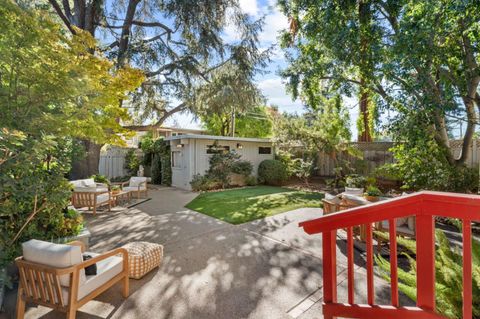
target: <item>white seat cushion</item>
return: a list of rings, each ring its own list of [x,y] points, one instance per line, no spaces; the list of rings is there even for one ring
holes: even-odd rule
[[[332,203],[336,204],[340,204],[341,200],[339,197],[328,193],[325,193],[325,200],[326,200]]]
[[[127,186],[122,188],[124,189],[122,190],[127,191],[138,191],[139,189],[139,187],[137,186],[135,187]],[[142,186],[141,185],[140,190],[144,190],[147,188]]]
[[[78,296],[77,301],[83,298],[93,291],[102,286],[107,282],[117,275],[121,273],[123,269],[123,258],[118,256],[112,256],[107,258],[96,263],[97,269],[97,274],[90,276],[86,276],[86,281],[79,285]],[[68,300],[68,288],[64,288],[62,292],[65,302],[69,301]],[[90,255],[93,257],[100,255],[96,253],[87,252],[86,254]]]
[[[107,202],[110,200],[109,194],[108,193],[104,193],[104,194],[97,195],[97,204],[99,204]]]
[[[348,202],[355,204],[361,205],[365,205],[370,203],[363,197],[358,195],[342,193],[342,198]]]
[[[108,188],[104,187],[75,187],[74,190],[76,192],[107,192],[108,190]]]
[[[141,185],[143,189],[144,185],[146,186],[147,178],[145,177],[131,177],[129,183],[129,187],[138,187],[141,183],[145,183]]]
[[[78,246],[59,244],[33,239],[22,244],[23,254],[23,258],[27,261],[44,265],[57,268],[66,268],[83,262],[81,248]],[[60,276],[60,285],[68,287],[70,283],[70,274]],[[85,282],[86,278],[84,270],[80,274],[80,283]]]
[[[410,229],[404,224],[402,226],[397,226],[397,232],[399,232],[413,236],[415,236],[415,231]],[[389,230],[389,225],[388,221],[382,221],[382,228],[386,229],[384,230]],[[397,224],[398,225],[398,221]]]
[[[355,195],[362,196],[364,192],[364,189],[362,188],[356,188],[346,187],[344,192],[342,193],[344,194]]]

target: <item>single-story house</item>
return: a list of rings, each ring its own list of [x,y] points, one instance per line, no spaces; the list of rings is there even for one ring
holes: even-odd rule
[[[132,148],[137,148],[143,136],[150,132],[152,133],[152,138],[157,138],[162,137],[167,138],[171,136],[183,135],[188,134],[192,134],[201,135],[206,134],[207,130],[197,129],[193,129],[170,127],[157,127],[150,125],[124,125],[123,127],[131,130],[135,132],[134,136],[130,138],[125,140],[127,147]]]
[[[170,142],[171,148],[172,182],[172,186],[189,190],[191,189],[190,182],[195,174],[203,174],[209,169],[209,159],[214,152],[225,151],[234,151],[241,155],[241,159],[251,162],[253,166],[253,170],[252,174],[256,176],[259,164],[264,160],[274,158],[273,146],[271,140],[267,139],[218,136],[206,135],[188,134],[168,137],[165,140]]]

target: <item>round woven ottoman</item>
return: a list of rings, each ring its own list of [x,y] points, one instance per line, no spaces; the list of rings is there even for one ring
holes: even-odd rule
[[[128,251],[129,267],[129,277],[135,279],[139,279],[156,267],[160,265],[163,258],[163,246],[158,244],[146,242],[132,242],[127,244],[122,247]]]

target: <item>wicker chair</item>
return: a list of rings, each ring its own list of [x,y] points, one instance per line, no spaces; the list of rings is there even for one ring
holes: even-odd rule
[[[32,240],[23,244],[24,256],[17,258],[16,263],[19,269],[20,279],[17,301],[17,319],[24,319],[25,307],[27,302],[45,306],[66,313],[66,319],[74,319],[79,308],[118,282],[122,282],[123,288],[122,293],[125,298],[129,296],[129,279],[128,252],[122,247],[103,254],[90,254],[94,257],[83,262],[82,255],[84,247],[82,242],[74,242],[67,245],[63,245],[35,240]],[[94,264],[97,264],[97,274],[89,276],[85,275],[85,268]]]

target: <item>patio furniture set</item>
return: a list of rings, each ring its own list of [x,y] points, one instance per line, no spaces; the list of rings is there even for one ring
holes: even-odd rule
[[[58,244],[32,239],[22,244],[23,255],[15,260],[19,270],[20,280],[17,299],[17,319],[24,319],[26,302],[45,306],[66,313],[66,319],[74,319],[79,308],[117,283],[121,283],[123,297],[127,298],[129,294],[129,278],[140,279],[149,272],[160,265],[163,258],[163,246],[158,244],[145,242],[132,242],[121,247],[102,254],[85,252],[85,245],[78,241],[65,244]]]
[[[121,183],[112,183],[112,185],[117,185],[121,188],[118,190],[112,190],[107,184],[101,183],[96,183],[93,178],[87,179],[75,180],[70,182],[73,187],[72,200],[71,198],[72,205],[76,208],[86,207],[93,210],[93,214],[95,215],[98,207],[104,206],[108,206],[108,210],[111,210],[112,206],[116,206],[123,200],[130,202],[134,194],[137,198],[139,200],[144,193],[146,198],[148,196],[147,181],[147,177],[131,177],[129,181]]]
[[[325,198],[322,200],[323,204],[323,213],[325,215],[365,205],[371,204],[373,203],[363,197],[363,189],[348,189],[344,192],[337,195],[326,194]],[[399,236],[415,239],[416,231],[416,221],[414,216],[403,218],[398,218],[396,221],[396,234]],[[389,225],[388,221],[383,221],[375,223],[374,227],[375,231],[389,233]],[[354,229],[358,236],[357,240],[365,243],[366,237],[366,225],[362,225]],[[382,236],[374,236],[378,243],[377,248],[380,252],[382,245],[385,241]],[[380,197],[378,201],[383,201],[389,199],[386,197]]]

